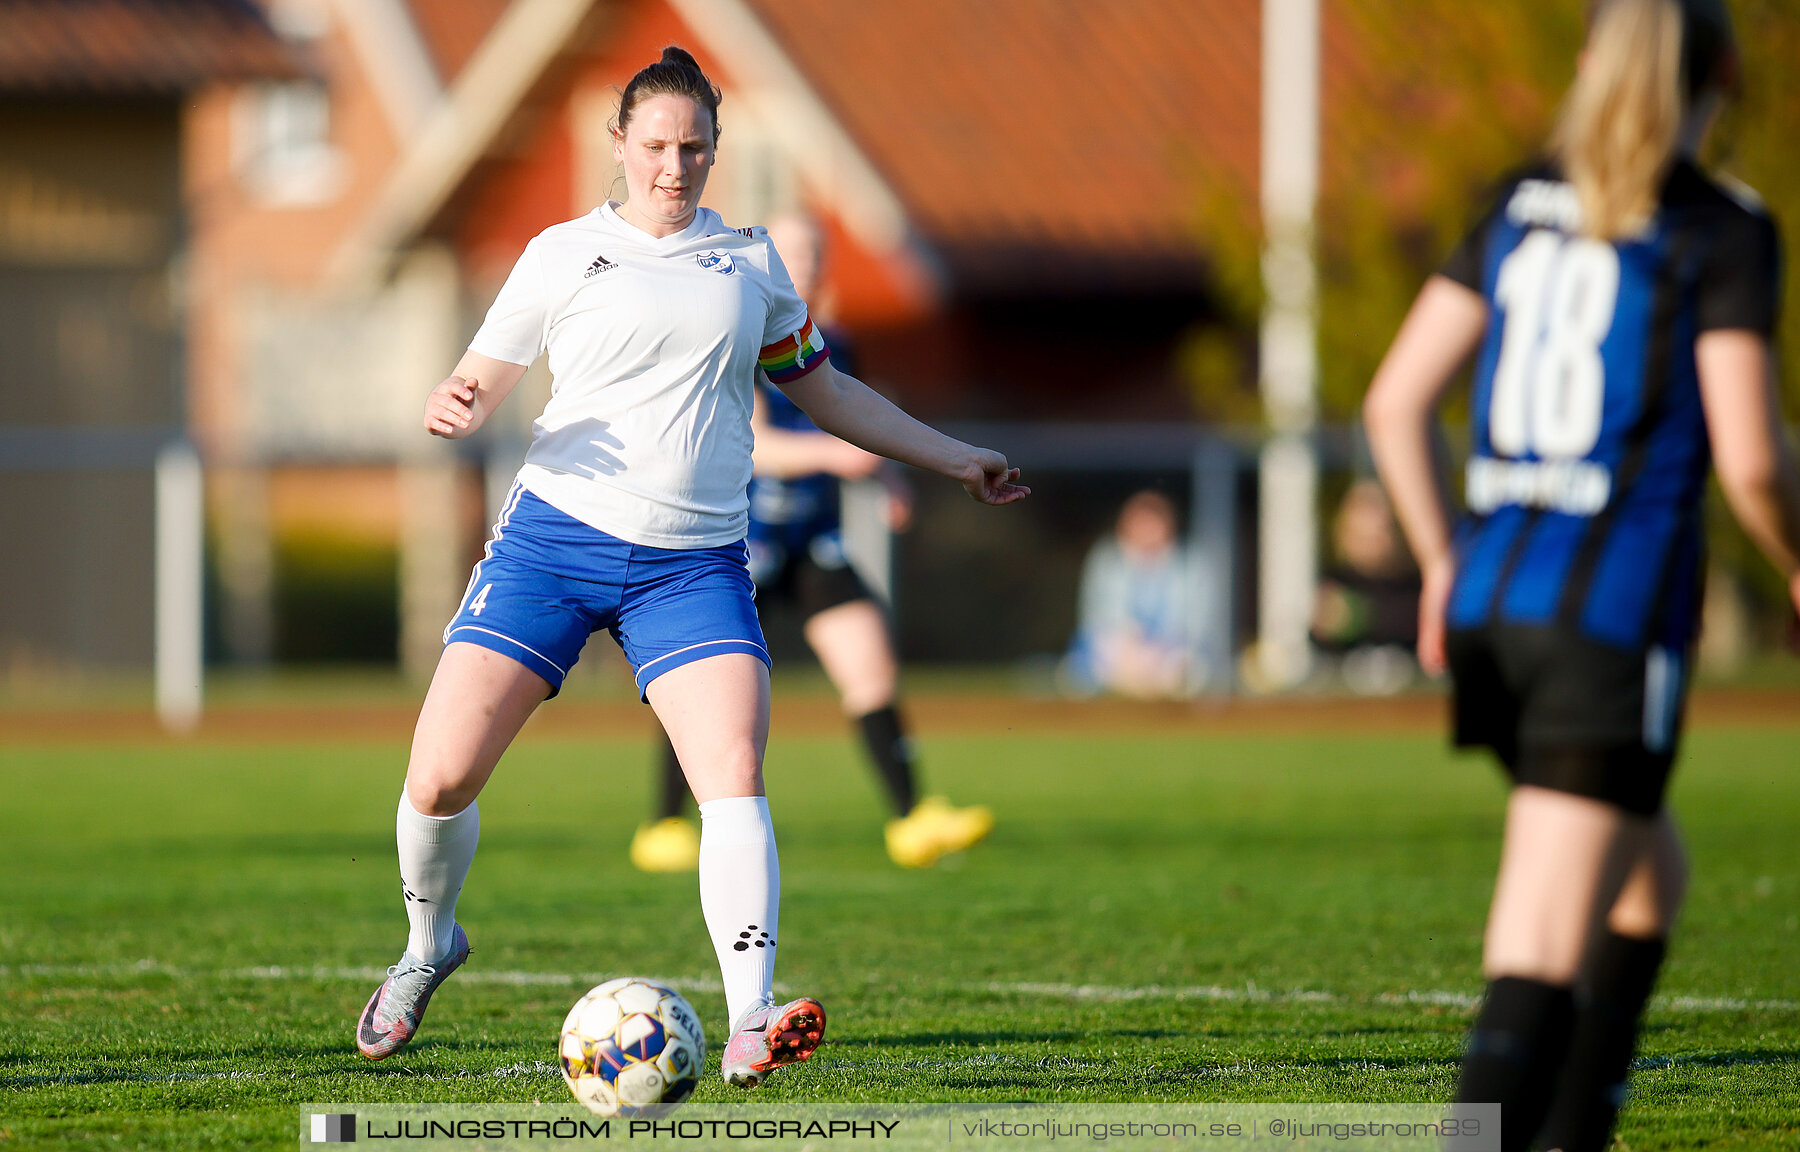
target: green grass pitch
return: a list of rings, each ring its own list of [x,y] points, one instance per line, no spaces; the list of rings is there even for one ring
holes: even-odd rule
[[[963,802],[990,802],[1000,822],[989,844],[944,868],[904,874],[881,855],[875,789],[848,739],[775,739],[768,771],[784,866],[781,986],[821,997],[832,1014],[828,1044],[813,1061],[776,1076],[758,1098],[845,1101],[1430,1101],[1448,1098],[1478,983],[1478,937],[1496,857],[1502,789],[1485,763],[1447,753],[1436,735],[1309,733],[1299,712],[1291,736],[992,735],[921,740],[924,772]],[[625,844],[644,807],[650,754],[645,742],[527,739],[512,751],[483,799],[483,844],[459,911],[476,953],[436,998],[421,1037],[400,1057],[370,1065],[352,1047],[352,1020],[405,939],[391,830],[405,748],[399,743],[41,745],[0,751],[0,1148],[292,1147],[301,1102],[564,1100],[553,1047],[562,1016],[581,990],[611,974],[672,979],[699,1008],[717,1051],[725,1012],[691,877],[641,876],[624,862]],[[1647,1027],[1622,1141],[1630,1149],[1795,1147],[1800,1133],[1800,720],[1790,727],[1712,727],[1692,734],[1675,796],[1695,857],[1690,905]],[[697,1099],[729,1099],[714,1077]]]

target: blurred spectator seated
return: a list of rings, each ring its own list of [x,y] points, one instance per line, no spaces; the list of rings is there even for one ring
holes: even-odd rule
[[[1352,484],[1337,509],[1331,532],[1333,556],[1319,583],[1311,629],[1312,639],[1321,651],[1336,658],[1340,679],[1349,690],[1366,695],[1390,695],[1411,685],[1418,672],[1415,654],[1420,580],[1403,545],[1385,493],[1377,481],[1365,478]]]
[[[1069,691],[1086,696],[1107,692],[1143,699],[1186,697],[1203,689],[1209,672],[1199,658],[1202,620],[1201,571],[1193,556],[1180,544],[1175,506],[1164,494],[1148,490],[1136,493],[1123,504],[1113,532],[1096,543],[1085,560],[1079,599],[1079,621],[1073,644],[1062,665],[1062,681]]]

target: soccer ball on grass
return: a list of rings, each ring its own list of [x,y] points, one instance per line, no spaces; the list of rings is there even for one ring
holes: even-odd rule
[[[685,999],[669,988],[641,978],[625,977],[608,981],[590,990],[574,1005],[564,1022],[558,1053],[564,1077],[578,1101],[597,1114],[609,1117],[647,1105],[681,1103],[695,1090],[705,1057],[705,1038],[697,1015]]]

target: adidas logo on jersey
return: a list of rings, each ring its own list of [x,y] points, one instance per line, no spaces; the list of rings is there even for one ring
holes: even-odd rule
[[[600,255],[589,265],[584,274],[584,278],[590,278],[599,273],[619,267],[617,263],[608,260],[604,255]]]

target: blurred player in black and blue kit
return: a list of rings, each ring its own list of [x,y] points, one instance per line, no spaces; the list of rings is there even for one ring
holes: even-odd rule
[[[1418,298],[1371,386],[1364,412],[1376,461],[1422,572],[1419,655],[1425,669],[1453,674],[1457,744],[1492,748],[1512,778],[1502,857],[1483,948],[1487,991],[1464,1058],[1457,1100],[1503,1104],[1503,1148],[1589,1150],[1605,1148],[1625,1090],[1639,1018],[1652,990],[1687,878],[1683,847],[1663,800],[1681,721],[1701,594],[1704,482],[1711,462],[1733,513],[1800,598],[1800,482],[1780,425],[1771,342],[1779,310],[1780,253],[1776,226],[1747,190],[1707,176],[1694,159],[1735,77],[1736,56],[1723,0],[1603,0],[1591,9],[1589,36],[1547,160],[1506,184],[1493,208]],[[1465,520],[1453,532],[1446,483],[1432,462],[1436,407],[1460,366],[1475,356]]]
[[[898,709],[898,661],[883,608],[849,562],[842,535],[840,483],[879,477],[888,484],[888,526],[903,529],[911,507],[906,489],[884,468],[884,459],[822,431],[786,394],[759,381],[752,420],[755,442],[750,490],[749,563],[761,605],[777,599],[795,605],[804,619],[804,633],[857,728],[893,811],[884,835],[888,855],[903,867],[928,867],[947,854],[970,848],[988,835],[994,820],[986,806],[954,807],[938,796],[919,797],[913,758]],[[629,851],[633,863],[644,871],[693,871],[698,862],[699,830],[685,815],[688,787],[672,745],[662,736],[653,818],[638,828]],[[803,296],[818,289],[825,238],[812,218],[790,213],[771,222],[767,231]],[[848,341],[838,329],[822,327],[842,371],[855,371]]]

